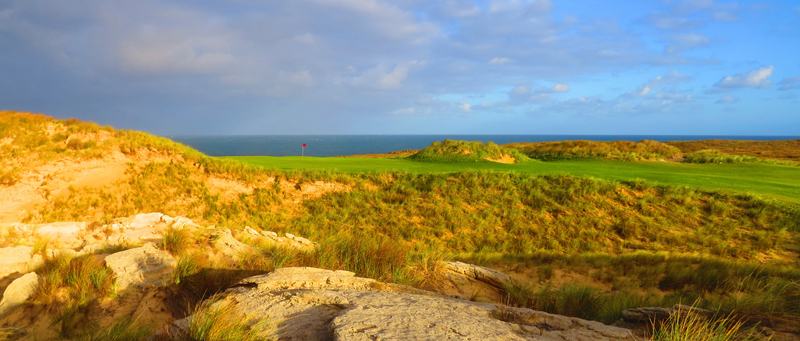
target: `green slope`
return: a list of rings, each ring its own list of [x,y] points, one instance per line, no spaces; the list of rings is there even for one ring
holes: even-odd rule
[[[615,180],[632,180],[639,179],[660,184],[735,191],[755,194],[794,203],[800,203],[800,167],[759,164],[689,164],[662,162],[628,162],[609,160],[586,159],[546,162],[530,162],[519,164],[477,163],[473,164],[445,163],[423,163],[402,159],[321,158],[311,157],[276,157],[250,156],[248,157],[228,157],[244,163],[271,169],[290,170],[304,169],[335,170],[346,172],[398,172],[421,173],[449,173],[470,170],[482,170],[523,173],[536,175],[557,174],[568,174],[581,177],[591,177]]]

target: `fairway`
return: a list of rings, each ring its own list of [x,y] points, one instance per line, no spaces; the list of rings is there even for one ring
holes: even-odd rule
[[[370,172],[447,173],[476,170],[486,171],[513,172],[537,175],[560,174],[623,181],[640,179],[653,183],[716,190],[727,190],[758,195],[793,203],[800,204],[800,167],[759,164],[690,164],[663,162],[631,162],[608,160],[589,159],[543,162],[535,161],[518,164],[482,163],[434,163],[416,162],[404,159],[360,158],[281,157],[250,156],[246,157],[225,157],[233,160],[270,169],[289,170],[307,169],[312,170],[334,170],[351,173]]]

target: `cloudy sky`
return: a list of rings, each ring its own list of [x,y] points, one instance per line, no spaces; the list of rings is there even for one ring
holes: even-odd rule
[[[126,0],[4,0],[0,2],[0,109],[38,112],[61,118],[74,117],[103,124],[167,135],[192,134],[420,134],[443,133],[482,134],[639,134],[800,135],[800,5],[799,1],[657,0],[197,0],[190,1]]]

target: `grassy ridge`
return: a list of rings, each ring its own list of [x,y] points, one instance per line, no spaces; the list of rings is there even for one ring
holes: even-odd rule
[[[726,154],[756,157],[758,158],[775,159],[787,161],[800,162],[800,139],[792,140],[758,141],[736,140],[726,140],[712,139],[710,140],[686,141],[669,141],[667,144],[677,147],[685,154],[690,154],[701,150],[710,149],[714,149]]]
[[[470,163],[489,162],[502,159],[507,155],[513,156],[516,162],[522,162],[530,160],[527,156],[512,148],[502,148],[492,142],[483,143],[478,141],[463,141],[447,139],[441,142],[435,141],[431,145],[408,157],[409,160],[417,161],[443,163]]]
[[[295,171],[299,169],[334,171],[352,174],[359,173],[402,172],[418,174],[433,173],[451,173],[467,171],[480,171],[511,172],[532,175],[551,175],[568,174],[579,177],[590,177],[607,180],[624,181],[642,180],[663,185],[682,186],[713,190],[723,190],[754,194],[800,204],[800,168],[762,164],[686,164],[666,162],[624,162],[612,160],[581,159],[550,162],[527,162],[519,164],[479,163],[422,163],[399,159],[316,158],[308,157],[255,157],[230,157],[226,158],[248,164],[278,171]]]
[[[573,305],[558,301],[575,299],[598,307],[594,313],[567,311],[563,313],[605,320],[597,311],[617,311],[625,304],[666,304],[672,300],[687,302],[700,298],[708,305],[746,312],[751,320],[800,320],[797,262],[800,213],[796,205],[740,193],[748,191],[800,203],[800,168],[759,164],[708,165],[583,159],[510,165],[493,163],[426,163],[397,159],[297,158],[239,157],[253,166],[222,158],[209,158],[183,145],[142,133],[114,131],[114,138],[92,146],[81,141],[80,150],[114,150],[133,155],[146,151],[181,157],[181,162],[142,162],[132,165],[123,181],[110,188],[72,188],[67,196],[54,198],[29,217],[31,222],[68,220],[101,221],[142,212],[159,212],[190,217],[202,223],[238,228],[246,226],[302,235],[320,244],[316,252],[304,253],[260,247],[260,252],[244,255],[238,264],[204,264],[203,255],[183,249],[186,237],[168,234],[163,246],[180,257],[175,284],[202,297],[211,281],[217,290],[230,283],[231,278],[215,278],[210,267],[265,271],[278,266],[302,265],[351,270],[362,276],[403,283],[424,283],[429,259],[470,259],[477,263],[507,265],[532,264],[542,269],[540,281],[547,284],[555,266],[584,272],[602,282],[613,283],[613,292],[605,294],[591,288],[509,289],[517,302],[556,302],[543,308],[554,313]],[[317,180],[345,188],[298,203],[283,183],[297,189]],[[204,180],[209,175],[250,184],[251,188],[232,197],[221,196]],[[56,276],[102,271],[91,265],[72,272],[65,263],[49,272],[57,286],[72,286]],[[32,156],[57,144],[51,141],[16,152]],[[652,298],[640,291],[667,290],[674,296]],[[80,295],[95,283],[80,283],[69,289]],[[67,140],[63,141],[65,152],[53,151],[54,155],[69,155]]]
[[[587,158],[600,158],[617,159],[629,161],[648,160],[659,160],[679,156],[682,152],[677,148],[657,141],[643,140],[638,142],[624,141],[603,142],[597,141],[576,140],[572,141],[541,142],[535,143],[513,143],[502,146],[508,148],[515,148],[532,158],[546,161]]]
[[[800,165],[796,163],[788,161],[784,161],[773,159],[763,159],[751,156],[735,155],[729,155],[713,149],[705,149],[703,150],[699,150],[685,156],[684,162],[691,163],[709,163],[722,164],[745,163],[760,163],[790,166]]]

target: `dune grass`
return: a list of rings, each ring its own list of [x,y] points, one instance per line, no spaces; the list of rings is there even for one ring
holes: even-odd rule
[[[776,159],[785,161],[800,162],[800,139],[790,140],[757,141],[743,140],[728,140],[712,139],[710,140],[684,141],[670,141],[665,143],[681,149],[684,154],[690,154],[701,150],[712,149],[717,150],[725,154],[755,157],[763,159]]]
[[[699,150],[685,156],[684,162],[691,163],[707,163],[722,164],[745,163],[759,163],[780,165],[787,166],[796,166],[800,164],[789,161],[784,161],[773,159],[765,159],[744,155],[729,155],[713,149],[706,149],[702,150]]]
[[[461,257],[482,264],[495,257],[508,264],[541,264],[536,274],[545,287],[556,269],[575,269],[614,286],[613,300],[589,287],[520,288],[514,299],[522,306],[534,302],[555,311],[609,321],[622,305],[702,298],[704,303],[746,313],[748,320],[800,320],[798,305],[797,242],[800,231],[800,168],[765,164],[686,164],[588,159],[545,162],[535,161],[511,165],[487,162],[457,163],[434,163],[397,159],[301,158],[248,157],[227,159],[206,157],[187,147],[149,134],[115,131],[115,142],[95,144],[45,141],[28,150],[61,155],[114,147],[125,153],[160,153],[172,161],[132,164],[125,179],[113,188],[71,188],[68,195],[52,199],[28,218],[33,222],[73,220],[100,221],[147,211],[189,217],[201,223],[240,229],[247,225],[301,235],[320,244],[315,252],[300,252],[262,246],[229,264],[218,264],[192,246],[180,232],[170,231],[162,245],[180,258],[171,287],[182,307],[189,307],[249,275],[282,266],[312,266],[353,271],[360,276],[424,286],[437,280],[437,259]],[[92,302],[95,292],[109,294],[102,270],[89,260],[51,260],[42,271],[45,282],[33,302],[61,306],[55,290],[66,287],[73,302]],[[212,191],[205,179],[210,175],[251,185],[248,190],[229,198]],[[344,189],[302,198],[299,191],[318,180]],[[636,290],[662,290],[678,293],[669,298],[640,295]],[[81,309],[63,315],[67,322],[80,321]],[[588,308],[572,311],[577,302]],[[8,148],[4,152],[23,153],[16,148]]]
[[[232,157],[226,158],[277,171],[295,171],[302,170],[340,172],[351,174],[368,173],[400,172],[417,174],[434,173],[455,173],[465,171],[480,171],[509,172],[532,175],[560,175],[567,174],[578,177],[589,177],[608,180],[623,181],[643,180],[655,184],[749,193],[800,204],[800,168],[786,166],[763,164],[686,164],[666,162],[626,162],[611,160],[584,159],[547,162],[527,162],[519,164],[479,163],[423,163],[400,159],[381,159],[290,157]]]
[[[534,159],[547,161],[590,158],[595,159],[615,159],[629,161],[668,159],[680,155],[681,151],[676,147],[656,141],[644,140],[638,142],[624,141],[596,141],[577,140],[573,141],[538,142],[534,143],[513,143],[502,146],[506,148],[514,148]]]
[[[447,139],[440,142],[436,141],[429,146],[410,156],[406,159],[414,161],[440,163],[484,163],[502,159],[505,155],[509,155],[513,157],[517,163],[522,162],[529,161],[529,158],[524,154],[513,148],[502,148],[492,142],[483,143],[479,141],[471,141],[449,140]]]

